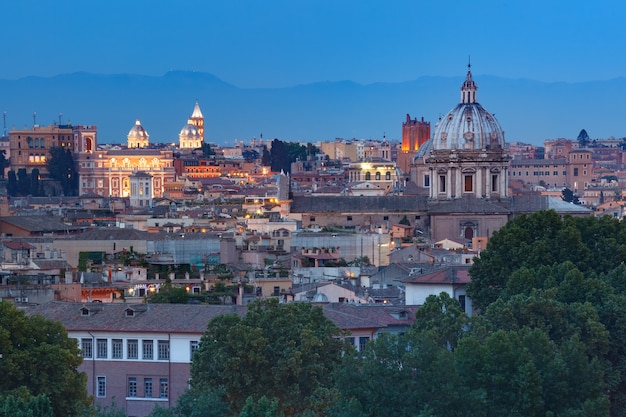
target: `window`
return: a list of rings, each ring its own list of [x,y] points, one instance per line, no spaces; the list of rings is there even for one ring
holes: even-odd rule
[[[578,168],[574,168],[573,176],[574,174],[574,176],[578,176]]]
[[[371,175],[368,171],[365,175],[365,180],[367,181],[371,180]]]
[[[383,221],[388,221],[389,220],[389,216],[383,216]]]
[[[83,358],[93,358],[93,350],[92,339],[85,338],[81,339],[82,354]]]
[[[347,221],[352,221],[352,216],[347,216]]]
[[[122,339],[113,339],[112,342],[112,358],[115,359],[122,359],[123,357],[123,343]]]
[[[497,192],[498,190],[498,175],[492,175],[491,187],[491,191],[493,192]]]
[[[375,178],[378,182],[381,178],[381,174],[380,172],[376,172],[375,177]]]
[[[168,379],[166,378],[162,378],[160,379],[159,392],[159,397],[162,398],[168,398],[168,389],[169,391],[168,384]]]
[[[98,376],[97,379],[97,397],[102,398],[106,397],[106,377],[104,376]]]
[[[129,377],[128,380],[128,397],[136,397],[137,395],[137,382],[136,377]]]
[[[385,177],[386,180],[390,180],[391,178],[391,174],[390,172],[386,172]]]
[[[430,187],[430,175],[424,175],[424,182],[423,180],[424,187]]]
[[[169,360],[170,354],[170,350],[169,341],[165,340],[159,340],[158,343],[158,359],[161,360]]]
[[[151,398],[153,394],[153,383],[152,378],[144,378],[144,397],[149,398]]]
[[[460,306],[463,311],[466,312],[466,296],[464,295],[459,295],[458,299],[459,299]]]
[[[107,339],[97,339],[97,358],[102,358],[106,359],[108,357],[107,346],[108,342]]]
[[[439,184],[440,182],[439,191],[441,193],[445,193],[446,191],[446,177],[443,175],[442,174],[439,178]]]
[[[138,359],[138,340],[136,339],[129,339],[127,342],[127,359]]]
[[[315,217],[313,216],[310,217],[310,222],[315,222]]]
[[[195,351],[199,348],[199,341],[197,341],[193,340],[195,341],[190,341],[190,358],[192,358],[193,360],[193,355]],[[257,287],[257,290],[261,288],[262,287]]]
[[[143,340],[142,349],[143,354],[142,358],[145,360],[153,360],[154,356],[153,351],[153,340]]]
[[[368,337],[359,337],[359,352],[362,352],[365,348],[366,343],[368,342],[370,338]]]
[[[464,176],[464,191],[467,192],[472,192],[473,190],[473,178],[471,175],[468,175]]]

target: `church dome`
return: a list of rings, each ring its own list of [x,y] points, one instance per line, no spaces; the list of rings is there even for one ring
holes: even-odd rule
[[[429,155],[432,150],[433,146],[433,140],[429,139],[420,146],[418,150],[415,154],[413,158],[413,163],[416,163],[416,161],[420,161],[424,159],[427,155]]]
[[[131,128],[128,134],[128,139],[133,138],[146,140],[149,136],[147,132],[143,126],[141,124],[140,120],[136,119],[135,125]]]
[[[461,87],[461,102],[454,108],[439,120],[435,127],[432,146],[434,150],[446,150],[450,149],[465,150],[500,149],[505,148],[504,133],[495,117],[483,108],[476,100],[476,93],[477,87],[472,78],[471,72],[468,68],[467,78]]]
[[[191,124],[186,124],[181,130],[179,134],[180,137],[194,138],[199,137],[201,136],[197,127]]]

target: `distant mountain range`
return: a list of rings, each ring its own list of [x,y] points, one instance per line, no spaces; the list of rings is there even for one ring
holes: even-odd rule
[[[0,80],[0,111],[5,110],[7,129],[33,126],[33,112],[37,113],[36,124],[67,123],[98,126],[100,143],[125,143],[128,132],[138,117],[150,135],[150,142],[174,142],[191,113],[197,98],[205,118],[205,137],[208,142],[233,145],[235,139],[247,141],[262,134],[264,139],[312,142],[337,138],[380,139],[384,136],[391,140],[400,140],[402,123],[408,115],[430,121],[433,130],[439,117],[443,116],[460,101],[460,87],[465,77],[420,77],[413,81],[362,85],[349,81],[315,83],[284,88],[238,88],[207,73],[171,71],[162,76],[147,76],[126,74],[108,75],[77,73],[48,77],[28,77],[16,80]],[[626,122],[624,100],[626,96],[626,79],[573,83],[551,83],[473,74],[478,87],[478,101],[498,119],[505,132],[505,140],[541,144],[544,140],[562,137],[575,139],[582,128],[586,129],[592,139],[626,136]]]

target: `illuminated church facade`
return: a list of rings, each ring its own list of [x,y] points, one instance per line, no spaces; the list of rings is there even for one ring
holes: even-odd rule
[[[129,131],[127,137],[127,145],[125,149],[99,150],[95,138],[95,134],[86,137],[84,146],[76,146],[75,159],[79,175],[79,195],[92,194],[110,197],[130,198],[131,202],[140,202],[145,203],[149,199],[162,197],[165,190],[165,184],[176,181],[173,150],[157,148],[150,145],[149,134],[138,118]],[[179,135],[179,147],[184,150],[201,149],[204,138],[204,120],[197,99],[193,111]],[[139,177],[145,182],[147,178],[152,178],[148,188],[150,196],[145,195],[146,186],[138,187],[133,185]]]

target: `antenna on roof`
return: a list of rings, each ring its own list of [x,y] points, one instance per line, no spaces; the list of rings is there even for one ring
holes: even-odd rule
[[[33,112],[33,125],[36,126],[36,112]]]
[[[7,136],[6,116],[7,114],[6,109],[3,113],[3,136]]]
[[[62,125],[62,112],[59,112],[58,116],[59,118],[59,125]]]
[[[468,72],[471,68],[471,57],[472,56],[468,55]]]

